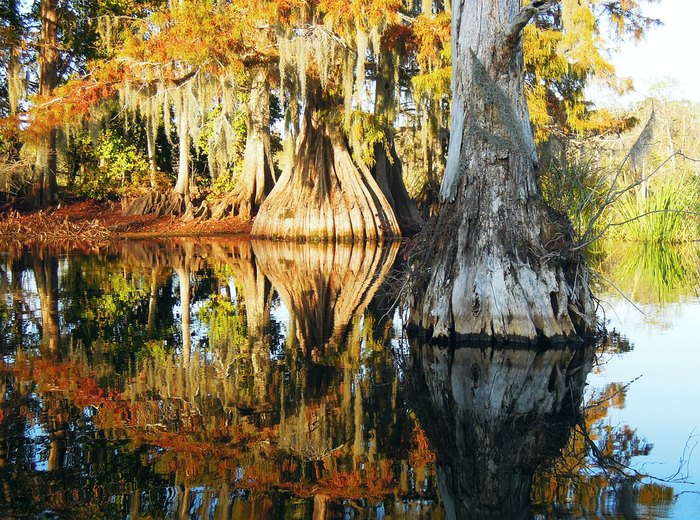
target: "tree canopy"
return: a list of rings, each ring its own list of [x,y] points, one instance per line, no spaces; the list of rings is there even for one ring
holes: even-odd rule
[[[261,234],[370,237],[415,232],[422,223],[416,204],[428,215],[435,203],[446,159],[452,82],[451,3],[442,1],[371,0],[301,2],[296,0],[235,1],[199,0],[88,2],[37,0],[31,8],[12,0],[3,1],[0,29],[0,66],[2,70],[2,147],[5,194],[42,205],[55,202],[56,192],[131,200],[130,211],[171,213],[192,218],[236,214],[248,219],[263,211]],[[524,31],[526,89],[536,141],[543,143],[558,135],[601,133],[630,123],[592,108],[583,90],[594,75],[622,91],[628,83],[616,78],[607,53],[610,40],[641,37],[655,21],[644,15],[639,1],[566,0],[545,3]],[[117,153],[98,157],[99,143],[129,141],[149,173],[135,167],[109,179],[110,161],[126,161]],[[302,216],[297,210],[301,185],[313,184],[316,210]],[[269,227],[293,212],[294,223],[283,230]],[[326,133],[329,146],[314,137]],[[341,216],[359,207],[357,217]],[[309,226],[311,220],[325,221],[322,226]]]

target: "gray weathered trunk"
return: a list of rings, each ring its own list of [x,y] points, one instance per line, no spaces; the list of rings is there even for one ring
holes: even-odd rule
[[[528,518],[533,475],[541,464],[557,455],[567,442],[573,426],[580,417],[580,408],[586,376],[592,365],[594,348],[554,349],[543,351],[521,348],[483,347],[452,349],[412,343],[408,368],[406,373],[408,398],[426,432],[437,457],[439,488],[448,519],[462,519],[487,520]]]
[[[411,320],[413,325],[430,332],[433,337],[533,342],[540,339],[563,340],[592,332],[594,325],[594,310],[586,272],[578,258],[571,253],[572,235],[566,218],[548,209],[541,196],[536,180],[536,156],[523,89],[522,49],[519,41],[522,17],[519,0],[469,0],[455,6],[453,17],[453,81],[452,124],[447,165],[441,189],[441,212],[421,243],[424,264],[417,270],[425,275],[417,280]]]

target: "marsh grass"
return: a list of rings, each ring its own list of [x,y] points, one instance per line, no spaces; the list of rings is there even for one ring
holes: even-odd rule
[[[600,253],[594,256],[591,265],[594,272],[598,272],[608,285],[629,299],[644,305],[657,305],[662,307],[668,304],[681,302],[688,298],[698,297],[700,289],[700,245],[693,243],[667,244],[653,241],[649,242],[624,243],[608,240],[600,244]]]
[[[631,190],[619,199],[610,209],[615,224],[609,229],[609,236],[619,240],[652,243],[676,243],[689,242],[698,239],[698,211],[700,204],[697,179],[690,175],[680,172],[659,176],[646,194],[640,189]]]
[[[571,220],[576,238],[580,239],[585,233],[590,223],[594,218],[599,208],[604,204],[607,185],[606,179],[608,172],[597,164],[593,157],[577,157],[561,164],[551,164],[540,177],[540,185],[544,196],[549,205],[562,214],[567,214]],[[605,224],[600,220],[592,227],[592,233],[600,232]]]
[[[577,157],[561,165],[550,165],[540,177],[540,184],[544,198],[555,210],[568,215],[572,224],[577,244],[576,249],[584,249],[600,239],[612,239],[634,242],[679,243],[697,241],[700,221],[700,179],[688,168],[675,168],[669,158],[643,178],[627,168],[624,162],[616,168],[602,167],[594,157]]]

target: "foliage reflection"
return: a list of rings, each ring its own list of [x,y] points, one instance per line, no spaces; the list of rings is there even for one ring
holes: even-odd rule
[[[594,510],[614,518],[636,508],[640,517],[652,517],[672,505],[671,488],[644,484],[625,467],[651,448],[630,426],[610,428],[605,421],[608,408],[624,406],[625,388],[613,385],[583,400],[583,384],[594,363],[594,347],[548,350],[468,348],[450,352],[435,347],[412,345],[405,360],[386,301],[394,301],[386,282],[397,259],[397,246],[304,245],[268,242],[185,240],[117,243],[98,254],[14,248],[0,260],[0,373],[0,510],[6,516],[52,514],[74,517],[146,518],[315,517],[487,517],[577,517]],[[632,346],[615,334],[597,348],[597,355],[626,352]]]

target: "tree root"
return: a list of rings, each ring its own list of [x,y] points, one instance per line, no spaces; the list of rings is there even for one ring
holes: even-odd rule
[[[242,197],[236,192],[231,192],[218,199],[208,201],[204,199],[198,206],[193,204],[188,209],[183,218],[185,221],[197,219],[209,219],[219,221],[233,216],[237,216],[246,220],[250,220],[251,216],[251,204]]]
[[[189,196],[172,191],[165,193],[155,191],[151,191],[145,195],[137,198],[126,204],[123,213],[126,215],[145,215],[154,214],[158,216],[175,216],[177,217],[185,215],[192,204]]]

